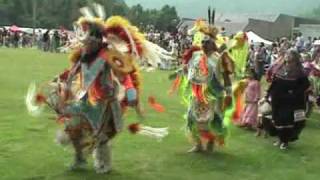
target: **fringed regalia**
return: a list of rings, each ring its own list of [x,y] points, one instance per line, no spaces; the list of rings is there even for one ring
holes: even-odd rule
[[[177,77],[173,85],[172,90],[178,89],[179,86],[183,101],[188,107],[186,115],[187,123],[187,128],[191,138],[195,145],[190,151],[212,151],[215,144],[223,145],[227,134],[227,130],[231,117],[232,102],[231,97],[231,81],[229,76],[233,73],[233,66],[229,59],[226,59],[215,50],[210,53],[206,53],[204,45],[206,40],[210,43],[214,43],[217,30],[212,25],[208,25],[203,28],[204,40],[202,40],[202,47],[194,46],[185,52],[183,59],[183,67],[176,73]]]
[[[156,66],[161,54],[158,50],[160,47],[144,39],[143,35],[125,19],[119,16],[113,16],[104,21],[104,14],[100,5],[95,4],[94,6],[100,18],[96,18],[89,13],[89,8],[84,8],[80,11],[86,16],[80,18],[76,24],[76,38],[72,47],[75,51],[70,55],[71,67],[59,75],[53,80],[37,89],[31,84],[26,100],[28,111],[37,116],[45,104],[51,108],[57,116],[57,121],[64,125],[64,130],[57,134],[59,142],[63,144],[71,141],[75,151],[75,159],[71,169],[81,168],[86,163],[86,153],[93,153],[97,173],[105,173],[110,171],[111,167],[111,151],[110,147],[112,138],[123,129],[123,114],[127,107],[133,107],[139,115],[141,115],[140,102],[140,79],[139,70],[135,62],[140,59],[147,59],[149,64]],[[143,126],[138,123],[129,125],[130,132],[146,135],[157,138],[161,138],[167,135],[167,128],[154,128]]]

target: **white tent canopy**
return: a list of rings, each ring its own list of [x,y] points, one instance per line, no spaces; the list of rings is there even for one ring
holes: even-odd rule
[[[254,31],[249,31],[246,33],[248,38],[249,43],[254,43],[254,44],[263,42],[264,44],[268,45],[272,45],[272,42],[264,39],[258,35],[253,32]]]
[[[320,46],[320,40],[316,40],[313,44],[313,45],[318,46]]]
[[[21,32],[26,32],[24,33],[32,34],[34,30],[32,29],[34,28],[28,27],[18,27]],[[48,30],[47,29],[39,28],[35,28],[35,32],[37,32],[42,31],[40,32],[44,33]],[[4,29],[9,30],[11,26],[3,26],[3,28],[6,28]]]

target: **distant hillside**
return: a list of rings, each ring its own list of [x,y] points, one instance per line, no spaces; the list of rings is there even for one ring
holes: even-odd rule
[[[244,13],[249,14],[271,14],[286,13],[294,15],[298,15],[303,14],[311,10],[320,4],[320,0],[160,0],[124,0],[130,6],[140,3],[143,7],[148,8],[160,8],[164,5],[167,4],[175,6],[180,16],[185,17],[195,18],[200,17],[206,17],[207,11],[207,6],[215,7],[220,14],[224,13],[227,14],[240,14]]]

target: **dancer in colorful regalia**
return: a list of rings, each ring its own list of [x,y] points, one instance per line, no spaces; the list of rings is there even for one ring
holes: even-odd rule
[[[245,32],[238,32],[230,42],[231,44],[231,56],[235,63],[235,71],[236,79],[238,80],[244,77],[246,73],[248,60],[249,50],[249,45],[247,36]]]
[[[94,4],[95,8],[99,18],[92,16],[88,7],[80,9],[85,16],[80,18],[76,24],[79,42],[77,42],[78,46],[71,55],[71,67],[62,73],[52,81],[44,85],[36,90],[35,85],[31,85],[26,100],[28,110],[33,114],[38,114],[45,104],[52,109],[56,113],[58,122],[64,124],[64,130],[58,133],[58,140],[61,144],[72,143],[75,153],[74,162],[71,167],[71,169],[83,168],[86,164],[86,154],[93,153],[94,159],[94,165],[97,173],[108,173],[111,169],[111,141],[116,134],[120,132],[123,126],[123,113],[127,107],[133,107],[139,115],[141,115],[140,100],[140,80],[138,67],[135,65],[136,61],[142,58],[147,59],[154,59],[160,55],[157,51],[158,47],[145,39],[136,27],[132,26],[126,19],[118,16],[113,16],[104,21],[104,14],[100,5]],[[157,129],[136,124],[133,124],[128,127],[133,132],[159,138],[164,137],[167,133],[166,129]],[[157,65],[157,62],[150,62],[148,63]],[[159,106],[153,98],[153,103]]]
[[[233,102],[235,106],[233,110],[233,120],[235,124],[239,124],[240,118],[245,106],[244,95],[245,89],[247,84],[246,80],[242,80],[245,76],[247,72],[247,63],[249,52],[249,46],[248,39],[245,32],[239,32],[231,39],[225,37],[225,34],[221,33],[217,34],[214,41],[219,50],[220,55],[223,62],[229,62],[229,69],[234,69],[231,78],[234,85],[233,89],[234,93],[232,94],[233,98]],[[188,31],[188,34],[193,36],[193,47],[200,47],[202,41],[205,36],[206,28],[207,30],[206,22],[200,19],[195,22],[193,27]]]
[[[248,39],[245,32],[239,32],[232,38],[234,39],[229,40],[228,44],[230,51],[229,55],[233,61],[234,63],[235,71],[234,75],[235,74],[233,82],[234,85],[233,90],[233,101],[235,105],[235,107],[233,115],[233,121],[235,124],[239,124],[240,122],[241,115],[244,109],[245,105],[245,91],[246,87],[248,84],[246,80],[244,78],[248,72],[248,64],[249,48]]]
[[[203,33],[203,37],[201,41],[201,46],[197,46],[195,42],[193,47],[184,53],[182,69],[174,75],[177,75],[172,87],[172,91],[180,87],[181,92],[184,103],[188,104],[188,109],[186,117],[187,121],[187,128],[194,145],[188,152],[202,152],[206,151],[211,152],[216,144],[223,145],[227,132],[227,128],[230,117],[230,112],[228,115],[228,108],[231,108],[231,82],[230,75],[232,74],[233,70],[232,62],[228,61],[230,59],[224,59],[218,52],[218,48],[215,42],[218,31],[214,26],[206,24],[205,26],[202,26],[201,33]]]

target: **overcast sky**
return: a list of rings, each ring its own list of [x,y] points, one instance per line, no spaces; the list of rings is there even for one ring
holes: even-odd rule
[[[207,8],[209,5],[216,8],[218,13],[234,14],[243,13],[256,13],[271,14],[286,13],[294,15],[300,15],[312,10],[316,6],[320,5],[320,0],[125,0],[128,5],[131,6],[140,3],[143,7],[148,8],[161,8],[163,5],[168,4],[176,7],[178,14],[182,17],[190,17],[192,18],[205,17],[207,13]]]

